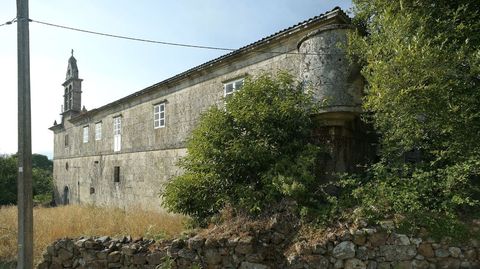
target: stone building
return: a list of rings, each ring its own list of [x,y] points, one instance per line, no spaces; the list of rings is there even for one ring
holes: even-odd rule
[[[318,138],[330,146],[330,154],[325,158],[323,166],[330,172],[352,170],[360,159],[362,150],[365,144],[362,138],[362,127],[359,120],[363,82],[358,69],[350,64],[341,45],[346,43],[346,34],[352,28],[350,19],[339,7],[330,11],[297,24],[218,58],[210,61],[101,107],[87,111],[81,105],[82,84],[75,58],[70,56],[64,87],[64,102],[61,122],[49,128],[54,132],[54,180],[56,188],[56,202],[60,204],[83,203],[121,207],[137,206],[161,211],[160,193],[164,183],[181,172],[175,164],[186,152],[186,140],[198,121],[200,114],[211,106],[224,104],[224,97],[240,89],[246,75],[253,76],[262,72],[273,72],[285,70],[296,76],[315,92],[316,98],[323,103],[323,111],[317,116],[324,126],[318,132]]]

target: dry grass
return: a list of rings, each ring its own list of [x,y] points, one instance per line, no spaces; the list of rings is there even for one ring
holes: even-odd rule
[[[119,209],[103,208],[99,208],[91,206],[83,206],[72,205],[63,207],[49,208],[38,207],[34,209],[34,255],[37,263],[46,247],[57,239],[65,237],[75,238],[82,236],[95,236],[106,235],[114,237],[117,236],[130,235],[133,237],[142,237],[158,239],[164,237],[169,237],[177,235],[181,233],[183,229],[183,223],[186,217],[164,213],[151,212],[137,209],[133,210],[125,211]],[[15,259],[17,254],[17,208],[13,206],[0,207],[0,261],[7,261]]]

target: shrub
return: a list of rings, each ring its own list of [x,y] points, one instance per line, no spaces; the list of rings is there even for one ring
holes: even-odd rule
[[[320,148],[310,143],[311,133],[315,126],[315,122],[311,117],[316,108],[310,95],[304,93],[300,85],[294,82],[291,76],[285,73],[280,73],[276,76],[264,74],[254,79],[247,78],[242,89],[226,101],[225,108],[213,107],[203,114],[197,127],[192,133],[187,145],[188,155],[180,161],[179,165],[185,170],[184,174],[175,178],[167,184],[163,196],[163,205],[171,211],[190,215],[200,221],[217,213],[226,204],[230,204],[236,209],[255,215],[271,204],[285,197],[291,198],[302,204],[312,203],[317,182],[314,173],[315,160]]]

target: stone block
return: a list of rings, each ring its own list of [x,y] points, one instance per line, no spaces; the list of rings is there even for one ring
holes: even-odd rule
[[[346,259],[355,257],[355,245],[350,241],[344,241],[334,247],[332,254],[335,258],[340,259]]]
[[[366,266],[364,262],[358,259],[354,258],[350,259],[345,260],[345,269],[366,269]]]
[[[377,255],[385,257],[386,262],[387,261],[400,261],[412,259],[416,256],[417,252],[416,247],[412,245],[405,246],[389,245],[384,245],[379,247],[379,254]]]

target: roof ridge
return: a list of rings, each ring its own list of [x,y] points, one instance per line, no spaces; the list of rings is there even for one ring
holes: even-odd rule
[[[154,84],[145,88],[123,97],[100,107],[90,110],[87,113],[81,114],[71,119],[75,121],[76,118],[81,118],[87,115],[122,102],[133,97],[145,94],[149,92],[153,89],[163,84],[167,84],[173,81],[189,74],[197,70],[210,66],[215,63],[243,52],[251,48],[253,48],[267,41],[275,38],[281,36],[281,35],[301,26],[308,24],[327,18],[328,15],[336,15],[333,13],[338,13],[344,19],[346,23],[350,23],[351,19],[338,5],[331,10],[325,12],[310,18],[278,31],[254,42],[241,47],[233,51],[188,69],[182,72]]]

